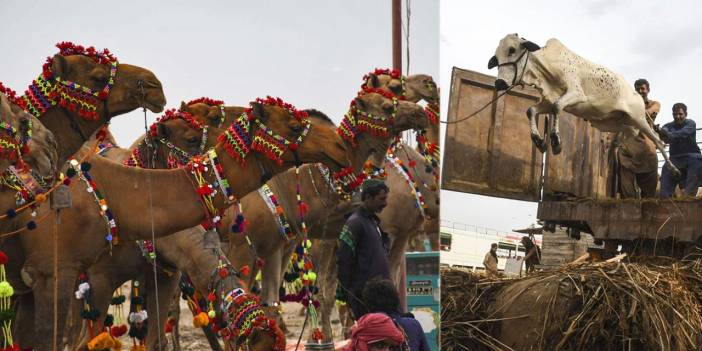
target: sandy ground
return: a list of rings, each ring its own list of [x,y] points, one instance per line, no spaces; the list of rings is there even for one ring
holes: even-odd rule
[[[180,318],[179,322],[180,344],[180,350],[212,350],[202,330],[192,326],[192,314],[189,309],[185,300],[179,299],[180,305]],[[288,346],[294,349],[301,332],[305,318],[304,312],[300,303],[283,303],[283,317],[287,328],[286,335]],[[338,311],[334,309],[331,317],[332,319],[333,338],[335,342],[343,340],[341,324],[338,315]],[[127,303],[124,304],[125,319],[129,310],[129,297],[130,287],[129,283],[125,283],[122,288],[122,292],[127,296]],[[132,340],[126,334],[120,338],[125,350],[132,346]],[[305,344],[310,332],[310,321],[308,320],[301,343],[301,346]],[[166,334],[168,345],[168,350],[173,350],[173,334]],[[115,313],[112,309],[109,313]]]
[[[181,318],[179,323],[180,335],[180,344],[182,350],[211,350],[210,346],[201,330],[197,329],[192,326],[192,315],[187,306],[186,302],[181,299]],[[301,311],[302,305],[295,303],[283,303],[283,316],[287,327],[286,338],[289,345],[296,343],[300,335],[305,318]],[[334,333],[334,340],[338,341],[342,340],[341,329],[341,325],[335,308],[332,317],[332,326]],[[305,330],[305,335],[301,341],[301,345],[305,344],[309,329],[309,320]]]

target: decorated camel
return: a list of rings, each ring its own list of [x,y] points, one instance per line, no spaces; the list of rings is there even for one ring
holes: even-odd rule
[[[90,299],[73,300],[75,306],[69,314],[73,328],[67,329],[68,349],[79,349],[106,339],[108,335],[100,336],[95,330],[99,331],[104,323],[107,309],[110,305],[112,292],[128,280],[140,281],[141,291],[145,292],[147,304],[143,308],[148,311],[156,299],[150,292],[153,288],[153,274],[145,276],[142,261],[151,259],[148,248],[159,247],[160,251],[182,253],[187,242],[195,248],[188,256],[170,255],[170,261],[175,263],[178,258],[191,261],[190,269],[198,269],[206,264],[197,262],[199,260],[214,259],[210,272],[217,267],[217,259],[220,255],[204,249],[201,245],[205,231],[200,225],[157,240],[156,246],[147,241],[129,241],[121,245],[114,246],[110,252],[106,251],[100,253],[87,271],[86,277],[90,287]],[[149,128],[148,134],[138,139],[130,149],[121,149],[112,143],[104,142],[98,153],[114,161],[138,167],[161,169],[181,167],[187,164],[193,156],[202,154],[206,149],[212,147],[224,130],[214,128],[208,128],[189,114],[170,110]],[[165,269],[157,263],[159,279],[160,292],[171,293],[173,289],[169,285],[177,286],[180,275],[177,270],[171,269],[172,264],[167,264]],[[81,310],[88,306],[101,312],[95,322],[87,318],[86,323],[81,323]],[[146,344],[154,347],[158,328],[152,323],[152,333],[139,333],[137,340],[141,342],[147,335]],[[111,331],[116,335],[126,327],[117,324],[113,314]],[[156,320],[156,316],[165,316],[165,311],[161,313],[152,313],[148,320]],[[90,216],[95,221],[104,221],[97,216]],[[207,288],[206,284],[199,287]],[[76,327],[83,324],[83,328]]]
[[[202,292],[211,292],[212,279],[220,277],[216,274],[211,274],[228,262],[218,247],[205,248],[197,243],[202,242],[203,228],[195,227],[158,240],[152,247],[158,249],[159,266],[174,267],[173,272],[179,270],[191,277],[193,287]],[[153,260],[142,256],[145,244],[114,247],[112,257],[104,253],[90,268],[87,275],[91,284],[92,305],[100,311],[105,311],[110,302],[113,290],[127,280],[134,279],[150,269]],[[196,121],[185,122],[188,118],[162,120],[151,128],[151,139],[160,141],[156,146],[154,166],[158,168],[169,168],[187,163],[189,156],[201,153],[204,142],[215,140],[222,131],[216,128],[205,128]],[[152,278],[141,284],[141,290],[146,292],[151,321],[159,315],[158,325],[164,325],[168,300],[179,280],[179,274],[165,275],[160,273],[159,284],[159,300],[164,299],[160,304],[160,314],[152,313],[155,309],[156,294],[153,290]],[[134,155],[145,155],[143,138],[129,154],[112,147],[104,153],[109,158],[144,167],[143,163],[134,160],[142,158]],[[197,103],[183,106],[179,115],[185,117],[191,115],[184,110],[191,110],[199,120],[206,121],[206,109],[198,108],[208,105]],[[158,339],[158,328],[152,324],[146,340],[147,348],[152,349]],[[318,113],[310,113],[311,118],[333,131],[335,127],[331,121],[325,118],[319,118]],[[241,112],[242,108],[226,107],[222,111],[231,118],[231,114]],[[241,287],[238,277],[232,273],[230,283],[235,288]],[[199,327],[203,325],[198,320],[203,312],[199,310],[194,320]],[[85,333],[81,345],[88,344],[87,333]],[[218,298],[213,302],[216,307],[222,303]],[[216,311],[217,321],[221,319],[220,311]],[[169,160],[177,159],[175,165]],[[237,273],[230,265],[230,271]],[[259,342],[264,342],[266,338],[261,338]],[[121,264],[115,266],[115,260]],[[164,335],[159,340],[166,340]],[[72,313],[77,317],[79,313]]]
[[[58,290],[52,290],[54,245],[46,245],[46,238],[51,236],[50,229],[23,232],[20,236],[26,257],[23,268],[23,279],[33,290],[36,309],[34,315],[36,335],[50,335],[52,326],[43,321],[51,320],[54,297],[58,298],[58,331],[62,332],[69,301],[76,277],[90,265],[98,253],[120,242],[132,240],[158,238],[201,224],[209,228],[221,220],[221,212],[249,192],[260,187],[264,173],[277,174],[301,162],[323,162],[335,170],[347,165],[345,147],[337,135],[308,118],[307,114],[278,99],[268,98],[255,101],[218,140],[217,145],[200,158],[193,159],[183,168],[167,170],[134,169],[91,154],[82,163],[74,162],[66,175],[74,175],[71,188],[73,195],[72,207],[60,211],[62,218],[58,243]],[[250,295],[239,292],[229,297],[235,301],[230,307],[234,309],[250,303]],[[45,205],[37,210],[38,220],[44,218],[57,219],[57,214]],[[50,348],[51,340],[34,338],[35,349],[42,350]],[[101,222],[90,220],[89,212],[109,220]],[[239,330],[232,326],[233,339],[238,339]],[[87,188],[92,196],[80,196]],[[82,233],[106,233],[99,236]]]
[[[257,194],[252,194],[242,199],[243,212],[246,216],[247,229],[243,235],[232,235],[229,243],[238,242],[232,246],[245,251],[252,249],[244,244],[248,239],[255,241],[254,245],[257,252],[279,253],[285,244],[303,231],[299,215],[296,191],[299,182],[305,209],[305,222],[307,226],[324,226],[329,219],[327,210],[335,206],[345,208],[336,211],[337,221],[343,221],[343,214],[353,209],[346,202],[341,201],[335,185],[331,183],[331,175],[329,170],[318,165],[301,167],[299,180],[293,170],[274,178]],[[426,118],[421,108],[415,104],[399,101],[394,101],[374,92],[368,92],[358,96],[352,103],[352,108],[344,119],[345,129],[339,129],[342,135],[346,135],[348,145],[356,149],[350,154],[352,167],[336,174],[342,174],[347,183],[344,190],[348,192],[361,183],[356,183],[356,173],[360,173],[369,155],[387,149],[392,140],[391,136],[397,135],[403,130],[426,127]],[[270,268],[273,273],[264,273],[268,276],[279,277],[271,286],[267,295],[263,294],[263,301],[273,307],[278,301],[278,292],[282,271],[280,267],[284,261],[282,257],[277,259],[277,270],[274,264],[262,264],[251,256],[248,251],[243,254],[251,260],[242,260],[230,252],[229,257],[239,261],[234,267],[248,266],[252,270]],[[213,104],[209,112],[200,112],[207,114],[214,125],[221,124],[217,104]],[[286,229],[280,226],[281,215],[284,210],[296,219]],[[323,113],[309,110],[310,115],[329,120]],[[180,108],[185,111],[196,112],[194,108],[185,105]],[[330,130],[335,127],[329,123]]]
[[[380,215],[382,229],[392,238],[389,259],[393,280],[398,284],[401,261],[410,241],[424,237],[428,238],[434,247],[438,246],[439,229],[439,207],[438,172],[440,164],[438,156],[439,125],[438,110],[439,97],[437,88],[430,76],[418,74],[403,78],[397,71],[383,70],[376,70],[363,78],[366,86],[395,94],[413,102],[424,100],[429,104],[425,108],[429,122],[428,127],[423,131],[419,132],[417,140],[418,148],[414,149],[403,143],[398,144],[388,152],[385,166],[386,182],[390,189],[388,205]],[[336,296],[336,243],[313,240],[312,253],[317,271],[322,324],[326,336],[331,330],[331,322],[330,318]],[[340,313],[342,321],[350,319],[344,317],[343,309]],[[350,328],[350,324],[346,323],[344,329]]]
[[[3,166],[3,186],[0,192],[0,204],[3,213],[0,217],[0,230],[5,234],[2,238],[1,249],[9,256],[7,266],[7,278],[15,289],[15,297],[21,305],[26,302],[21,293],[28,291],[19,280],[19,266],[23,261],[20,243],[14,235],[24,227],[33,228],[36,224],[30,215],[37,200],[46,201],[45,195],[53,185],[56,169],[72,154],[76,152],[85,140],[113,117],[141,107],[160,112],[165,104],[165,98],[159,81],[150,71],[133,65],[119,64],[108,50],[98,51],[91,47],[86,48],[64,42],[57,44],[60,52],[47,59],[39,76],[32,83],[22,97],[0,85],[0,91],[14,105],[11,109],[17,111],[17,106],[33,116],[16,145],[22,154],[22,158],[47,159],[36,152],[38,150],[45,154],[57,154],[50,174],[33,166],[28,169],[13,172]],[[44,126],[51,133],[51,138],[41,131]],[[17,326],[21,330],[31,330],[32,326]],[[36,147],[45,144],[48,148]],[[32,173],[42,172],[40,176]]]
[[[281,230],[287,232],[290,240],[299,232],[301,224],[294,210],[294,188],[295,180],[292,176],[282,184],[273,182],[269,184],[273,197],[264,193],[254,200],[262,204],[253,208],[261,214],[252,216],[248,207],[243,208],[248,218],[267,218],[258,221],[270,224],[253,225],[247,234],[253,242],[253,252],[243,240],[231,240],[229,256],[236,266],[245,264],[262,271],[262,299],[272,305],[277,305],[279,297],[279,290],[287,263],[300,239],[291,241],[280,234]],[[425,128],[427,124],[427,116],[421,113],[421,123],[400,127],[395,119],[394,126],[388,127],[389,133],[382,135],[374,135],[372,131],[368,133],[359,133],[349,140],[349,145],[358,145],[353,154],[355,169],[346,171],[345,179],[352,179],[344,185],[344,179],[338,179],[331,185],[319,175],[303,178],[302,188],[315,198],[313,203],[308,204],[307,221],[309,228],[309,237],[317,239],[336,239],[344,220],[344,216],[353,210],[353,204],[336,195],[335,188],[342,189],[349,195],[365,176],[363,166],[371,154],[384,160],[385,152],[395,138],[404,130]],[[304,249],[298,248],[298,252],[294,255],[299,263],[304,265]],[[409,102],[399,101],[402,105],[417,111],[421,110],[420,106]],[[412,207],[417,203],[408,189],[403,191],[412,198],[411,202],[404,201]],[[293,301],[301,299],[301,295],[290,294],[286,300]],[[260,257],[263,264],[256,264],[251,252]],[[278,202],[275,213],[268,209],[273,202]],[[324,331],[326,337],[331,337],[330,324]],[[287,222],[289,227],[282,229],[281,222]],[[314,266],[318,266],[317,258],[314,254]],[[372,142],[372,147],[364,149],[363,145],[368,145]],[[402,179],[402,186],[407,187],[406,180]],[[277,219],[274,223],[269,220],[271,216]],[[348,121],[343,120],[341,130]],[[282,183],[283,177],[279,176],[277,180]],[[248,256],[248,262],[241,259]],[[295,280],[292,275],[286,279]],[[246,206],[248,197],[243,201]],[[256,283],[250,279],[250,285]],[[312,220],[316,218],[323,220]]]
[[[434,176],[438,188],[440,176],[440,151],[439,144],[440,140],[439,105],[440,98],[439,90],[430,75],[418,74],[402,77],[395,71],[377,69],[364,77],[367,86],[395,93],[404,97],[407,101],[418,102],[423,99],[427,104],[425,108],[430,123],[426,129],[417,132],[416,143],[416,149],[421,155],[426,172],[431,172]],[[424,238],[429,239],[433,250],[438,250],[439,232],[439,216],[427,218],[420,229],[420,235],[410,235],[408,246],[414,251],[424,251]]]

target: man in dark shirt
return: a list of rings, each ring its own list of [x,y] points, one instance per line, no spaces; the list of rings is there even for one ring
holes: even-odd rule
[[[389,279],[388,240],[387,234],[380,231],[380,219],[376,216],[387,204],[387,199],[389,188],[380,180],[370,179],[363,183],[361,196],[362,204],[347,220],[340,234],[337,261],[339,288],[339,298],[346,301],[353,313],[353,317],[356,321],[364,314],[368,312],[361,299],[361,294],[367,281],[377,277]]]
[[[662,167],[661,178],[661,198],[668,198],[672,196],[676,186],[681,185],[684,189],[685,195],[690,196],[695,196],[699,185],[702,162],[702,155],[696,141],[696,125],[694,121],[687,118],[687,108],[685,104],[681,103],[675,103],[672,108],[674,121],[666,124],[661,128],[656,127],[654,128],[659,134],[662,140],[670,145],[669,153],[672,163],[681,171],[682,175],[680,178],[676,178],[666,167]]]
[[[387,279],[375,279],[368,282],[362,292],[363,300],[367,308],[369,313],[384,313],[391,317],[402,329],[407,338],[408,347],[412,351],[431,351],[420,323],[416,320],[412,314],[401,315],[400,306],[398,293],[393,282]]]

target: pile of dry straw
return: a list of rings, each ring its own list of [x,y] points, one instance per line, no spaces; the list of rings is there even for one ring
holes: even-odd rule
[[[568,265],[554,271],[541,272],[518,279],[486,279],[482,276],[458,269],[442,268],[441,276],[442,320],[442,350],[699,350],[702,344],[702,257],[683,261],[663,258],[648,259],[637,262],[622,262]]]

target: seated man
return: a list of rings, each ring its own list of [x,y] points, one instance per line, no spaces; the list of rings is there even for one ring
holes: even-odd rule
[[[682,177],[678,178],[674,177],[667,167],[663,167],[661,174],[661,198],[669,198],[674,194],[675,187],[679,185],[684,188],[685,195],[690,196],[695,196],[699,185],[702,162],[702,154],[696,142],[696,125],[694,121],[687,118],[687,108],[685,104],[681,103],[675,103],[672,109],[674,121],[666,124],[661,129],[656,125],[654,129],[660,134],[662,140],[670,145],[669,152],[670,158],[672,162],[682,173]]]

